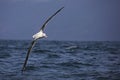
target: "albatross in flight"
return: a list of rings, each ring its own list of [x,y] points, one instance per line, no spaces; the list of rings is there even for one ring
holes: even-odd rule
[[[55,15],[61,11],[64,7],[61,8],[57,11],[45,21],[45,22],[42,26],[39,32],[33,35],[32,38],[33,36],[33,41],[32,41],[27,53],[25,61],[23,65],[22,71],[24,71],[26,67],[27,61],[30,53],[32,49],[35,44],[35,43],[38,39],[45,38],[48,36],[43,32],[46,25]]]

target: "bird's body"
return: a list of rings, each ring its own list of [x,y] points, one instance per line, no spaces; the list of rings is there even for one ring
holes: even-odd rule
[[[40,31],[32,36],[34,40],[35,40],[46,37],[48,36],[42,31],[44,30],[40,30]]]
[[[28,59],[30,53],[32,49],[35,44],[35,42],[39,39],[47,37],[47,35],[43,32],[46,25],[55,15],[61,11],[64,7],[61,8],[57,11],[51,16],[48,18],[41,28],[40,31],[32,36],[33,37],[33,41],[32,41],[27,53],[25,61],[23,65],[22,71],[24,71],[25,70]]]

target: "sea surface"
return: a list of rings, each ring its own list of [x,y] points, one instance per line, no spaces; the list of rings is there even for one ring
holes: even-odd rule
[[[43,41],[39,40],[34,47],[29,57],[29,58],[26,69],[24,72],[21,72],[22,67],[26,56],[26,53],[28,49],[31,42],[32,41],[26,40],[0,40],[0,80],[120,80],[120,42],[99,41]]]

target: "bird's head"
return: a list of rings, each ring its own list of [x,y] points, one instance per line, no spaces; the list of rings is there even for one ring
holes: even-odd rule
[[[43,37],[47,38],[48,36],[44,33],[43,32]]]

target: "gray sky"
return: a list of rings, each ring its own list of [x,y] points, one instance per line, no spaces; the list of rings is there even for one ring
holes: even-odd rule
[[[45,20],[60,8],[63,6],[65,6],[65,8],[56,16],[52,19],[46,27],[45,31],[48,36],[49,37],[45,40],[69,40],[88,41],[120,41],[120,0],[0,0],[0,39],[18,39],[16,40],[32,39],[32,35],[38,32],[41,26]]]

